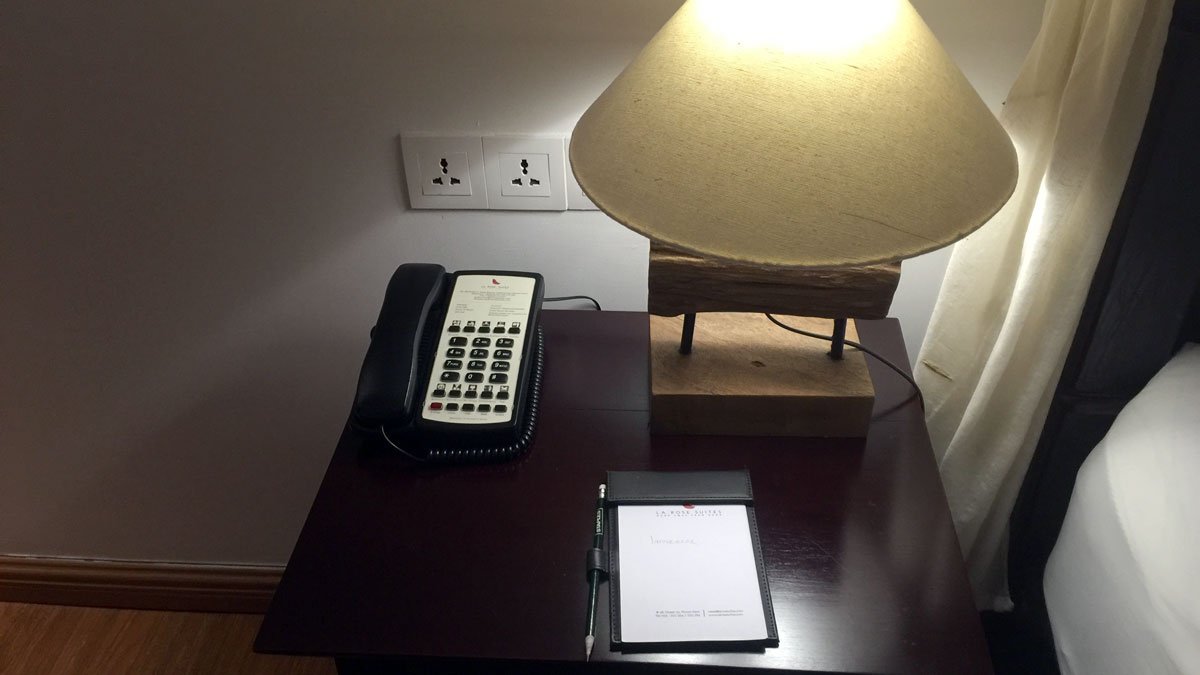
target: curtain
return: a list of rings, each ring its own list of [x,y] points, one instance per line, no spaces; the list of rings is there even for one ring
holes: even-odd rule
[[[1041,429],[1141,134],[1167,32],[1173,0],[1048,0],[1040,31],[999,116],[1017,150],[1020,175],[1013,197],[989,223],[955,246],[917,363],[917,379],[927,400],[927,423],[979,608],[1010,609],[1005,570],[1008,519]]]

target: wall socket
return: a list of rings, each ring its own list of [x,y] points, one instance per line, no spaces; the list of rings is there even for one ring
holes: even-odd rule
[[[507,136],[486,136],[482,138],[489,208],[505,210],[542,210],[563,211],[567,208],[564,141],[562,136],[511,135]]]
[[[483,149],[480,137],[464,136],[436,136],[424,134],[406,134],[401,137],[403,161],[410,202],[413,208],[448,209],[487,209],[488,203],[485,181]]]

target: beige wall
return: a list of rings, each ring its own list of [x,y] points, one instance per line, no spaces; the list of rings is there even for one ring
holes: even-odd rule
[[[676,7],[679,0],[444,0],[440,2],[270,3],[225,0],[97,3],[17,0],[0,10],[0,470],[0,553],[276,564],[286,559],[340,431],[386,279],[401,261],[436,261],[450,267],[533,268],[546,274],[549,294],[590,293],[611,309],[643,309],[646,243],[598,213],[409,212],[402,192],[395,137],[402,131],[567,132],[578,115]],[[1005,15],[981,1],[925,1],[917,5],[991,104],[1007,87],[1038,23],[1041,0],[1004,3]],[[893,313],[905,319],[910,342],[918,341],[945,264],[910,265]]]

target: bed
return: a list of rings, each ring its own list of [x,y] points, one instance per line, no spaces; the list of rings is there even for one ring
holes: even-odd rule
[[[1010,628],[1025,651],[1019,672],[1123,673],[1200,672],[1200,568],[1200,507],[1191,493],[1199,476],[1200,398],[1185,398],[1200,386],[1200,349],[1184,345],[1200,341],[1200,126],[1200,0],[1178,0],[1146,125],[1053,402],[1010,521],[1009,583],[1015,606]],[[1183,564],[1191,565],[1180,582],[1173,576]],[[1176,389],[1163,394],[1169,380]]]

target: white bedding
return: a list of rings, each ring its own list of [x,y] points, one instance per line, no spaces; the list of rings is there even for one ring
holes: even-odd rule
[[[1120,413],[1106,437],[1087,458],[1078,474],[1066,519],[1044,575],[1044,590],[1063,674],[1200,673],[1200,345],[1187,345]]]

